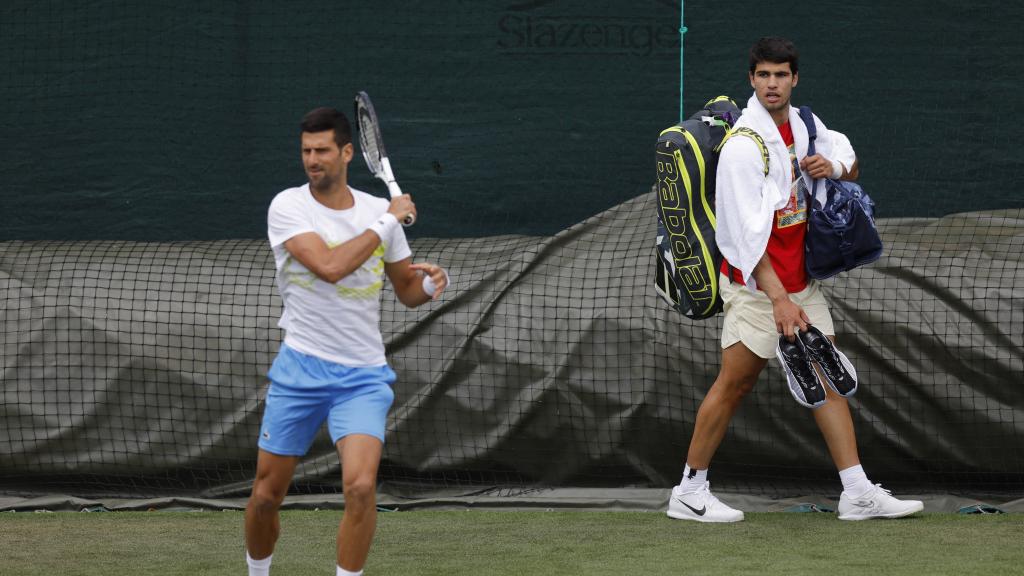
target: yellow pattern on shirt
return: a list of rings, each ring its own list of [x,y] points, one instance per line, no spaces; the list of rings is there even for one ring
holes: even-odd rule
[[[341,297],[346,299],[363,300],[373,299],[377,298],[383,287],[383,275],[385,267],[383,258],[386,251],[383,241],[374,251],[371,256],[360,268],[369,272],[377,279],[368,286],[357,288],[348,287],[338,284],[336,287],[337,294]]]
[[[381,242],[364,264],[359,268],[368,272],[377,279],[367,286],[356,288],[344,286],[339,283],[335,285],[336,292],[341,297],[347,299],[362,300],[373,299],[378,296],[383,287],[383,274],[385,269],[384,256],[387,247]],[[286,259],[283,267],[288,283],[307,290],[312,290],[317,279],[314,273],[303,270],[287,271],[290,265],[297,261],[290,254]],[[340,242],[328,243],[328,247],[332,249],[342,243]]]

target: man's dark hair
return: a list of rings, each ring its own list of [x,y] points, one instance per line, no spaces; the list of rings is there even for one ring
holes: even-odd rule
[[[765,62],[780,63],[778,64],[789,62],[792,74],[798,73],[799,52],[790,40],[779,37],[761,37],[752,47],[750,51],[750,73],[754,72],[758,63]]]
[[[301,132],[315,133],[334,130],[334,139],[340,149],[352,141],[352,133],[349,121],[345,114],[333,108],[327,107],[319,107],[308,112],[302,119],[300,124]]]

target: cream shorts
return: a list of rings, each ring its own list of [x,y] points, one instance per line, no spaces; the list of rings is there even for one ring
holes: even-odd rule
[[[719,281],[724,304],[724,319],[721,340],[723,350],[740,341],[760,358],[769,359],[774,358],[780,334],[776,329],[771,301],[762,291],[753,292],[741,284],[733,283],[724,275],[720,275]],[[803,309],[813,325],[826,335],[834,336],[835,330],[828,306],[820,287],[820,283],[812,279],[804,290],[790,295],[791,300]]]

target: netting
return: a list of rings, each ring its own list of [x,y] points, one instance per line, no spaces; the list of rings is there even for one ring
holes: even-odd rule
[[[296,122],[312,107],[332,104],[347,112],[358,89],[373,94],[397,178],[416,197],[421,219],[410,231],[417,257],[447,265],[456,283],[438,304],[407,312],[385,291],[382,329],[398,376],[381,479],[399,491],[498,489],[510,494],[539,486],[666,486],[678,480],[697,408],[718,370],[719,320],[689,323],[658,300],[650,284],[653,262],[652,149],[657,134],[678,118],[679,5],[671,0],[522,2],[406,2],[396,11],[370,2],[222,2],[17,0],[0,5],[0,214],[0,491],[126,496],[247,494],[268,368],[280,342],[272,257],[263,239],[268,201],[279,191],[302,182]],[[1022,214],[1018,188],[1024,166],[1006,119],[1021,104],[1024,48],[1019,29],[1024,3],[907,1],[885,7],[829,1],[791,6],[743,0],[724,10],[714,2],[687,5],[686,110],[724,93],[742,102],[749,93],[745,54],[756,36],[779,33],[795,40],[803,55],[796,104],[810,103],[829,126],[848,134],[859,154],[864,187],[877,202],[887,253],[881,262],[825,284],[842,346],[863,378],[853,410],[862,457],[872,479],[903,490],[1022,494],[1024,304],[1021,291]],[[742,407],[714,461],[714,486],[764,494],[835,490],[835,473],[815,425],[787,394],[774,363]],[[298,470],[294,492],[338,491],[338,459],[323,434]],[[349,182],[368,191],[384,191],[356,159]],[[829,22],[828,35],[806,22]]]
[[[397,491],[504,489],[514,491],[540,486],[667,486],[678,478],[698,405],[718,370],[720,320],[688,322],[657,297],[652,286],[653,191],[553,236],[414,241],[416,256],[448,265],[454,284],[439,302],[410,312],[385,293],[382,326],[390,360],[399,376],[380,478]],[[164,243],[100,242],[11,242],[0,244],[2,419],[0,426],[0,487],[7,491],[129,495],[188,494],[208,497],[245,494],[251,480],[267,369],[279,344],[280,302],[273,289],[273,257],[263,241]],[[918,491],[1024,493],[1024,418],[1018,385],[1024,375],[1023,213],[1018,210],[880,222],[888,254],[879,262],[826,284],[841,346],[857,367],[862,389],[852,401],[862,458],[872,476],[894,487]],[[716,485],[775,496],[835,483],[835,471],[808,411],[792,401],[774,361],[734,421],[714,463]],[[299,493],[339,490],[338,460],[324,432],[301,465],[293,489]]]

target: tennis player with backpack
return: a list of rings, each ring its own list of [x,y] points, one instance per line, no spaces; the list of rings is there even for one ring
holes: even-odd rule
[[[873,202],[852,182],[858,174],[856,157],[846,137],[827,128],[810,110],[790,107],[790,96],[798,81],[798,54],[791,41],[774,37],[761,39],[751,48],[749,78],[754,93],[741,113],[727,97],[715,98],[689,120],[662,132],[657,144],[658,220],[655,281],[658,292],[689,319],[704,320],[723,312],[721,371],[699,408],[681,483],[672,489],[668,511],[669,517],[704,522],[742,521],[743,513],[722,503],[711,493],[707,470],[735,411],[772,357],[779,359],[791,394],[801,405],[811,408],[843,483],[837,514],[843,520],[902,517],[922,510],[922,502],[898,500],[879,485],[871,483],[860,464],[847,397],[857,392],[857,374],[847,357],[835,347],[832,318],[818,280],[878,259],[883,249],[873,221]]]

